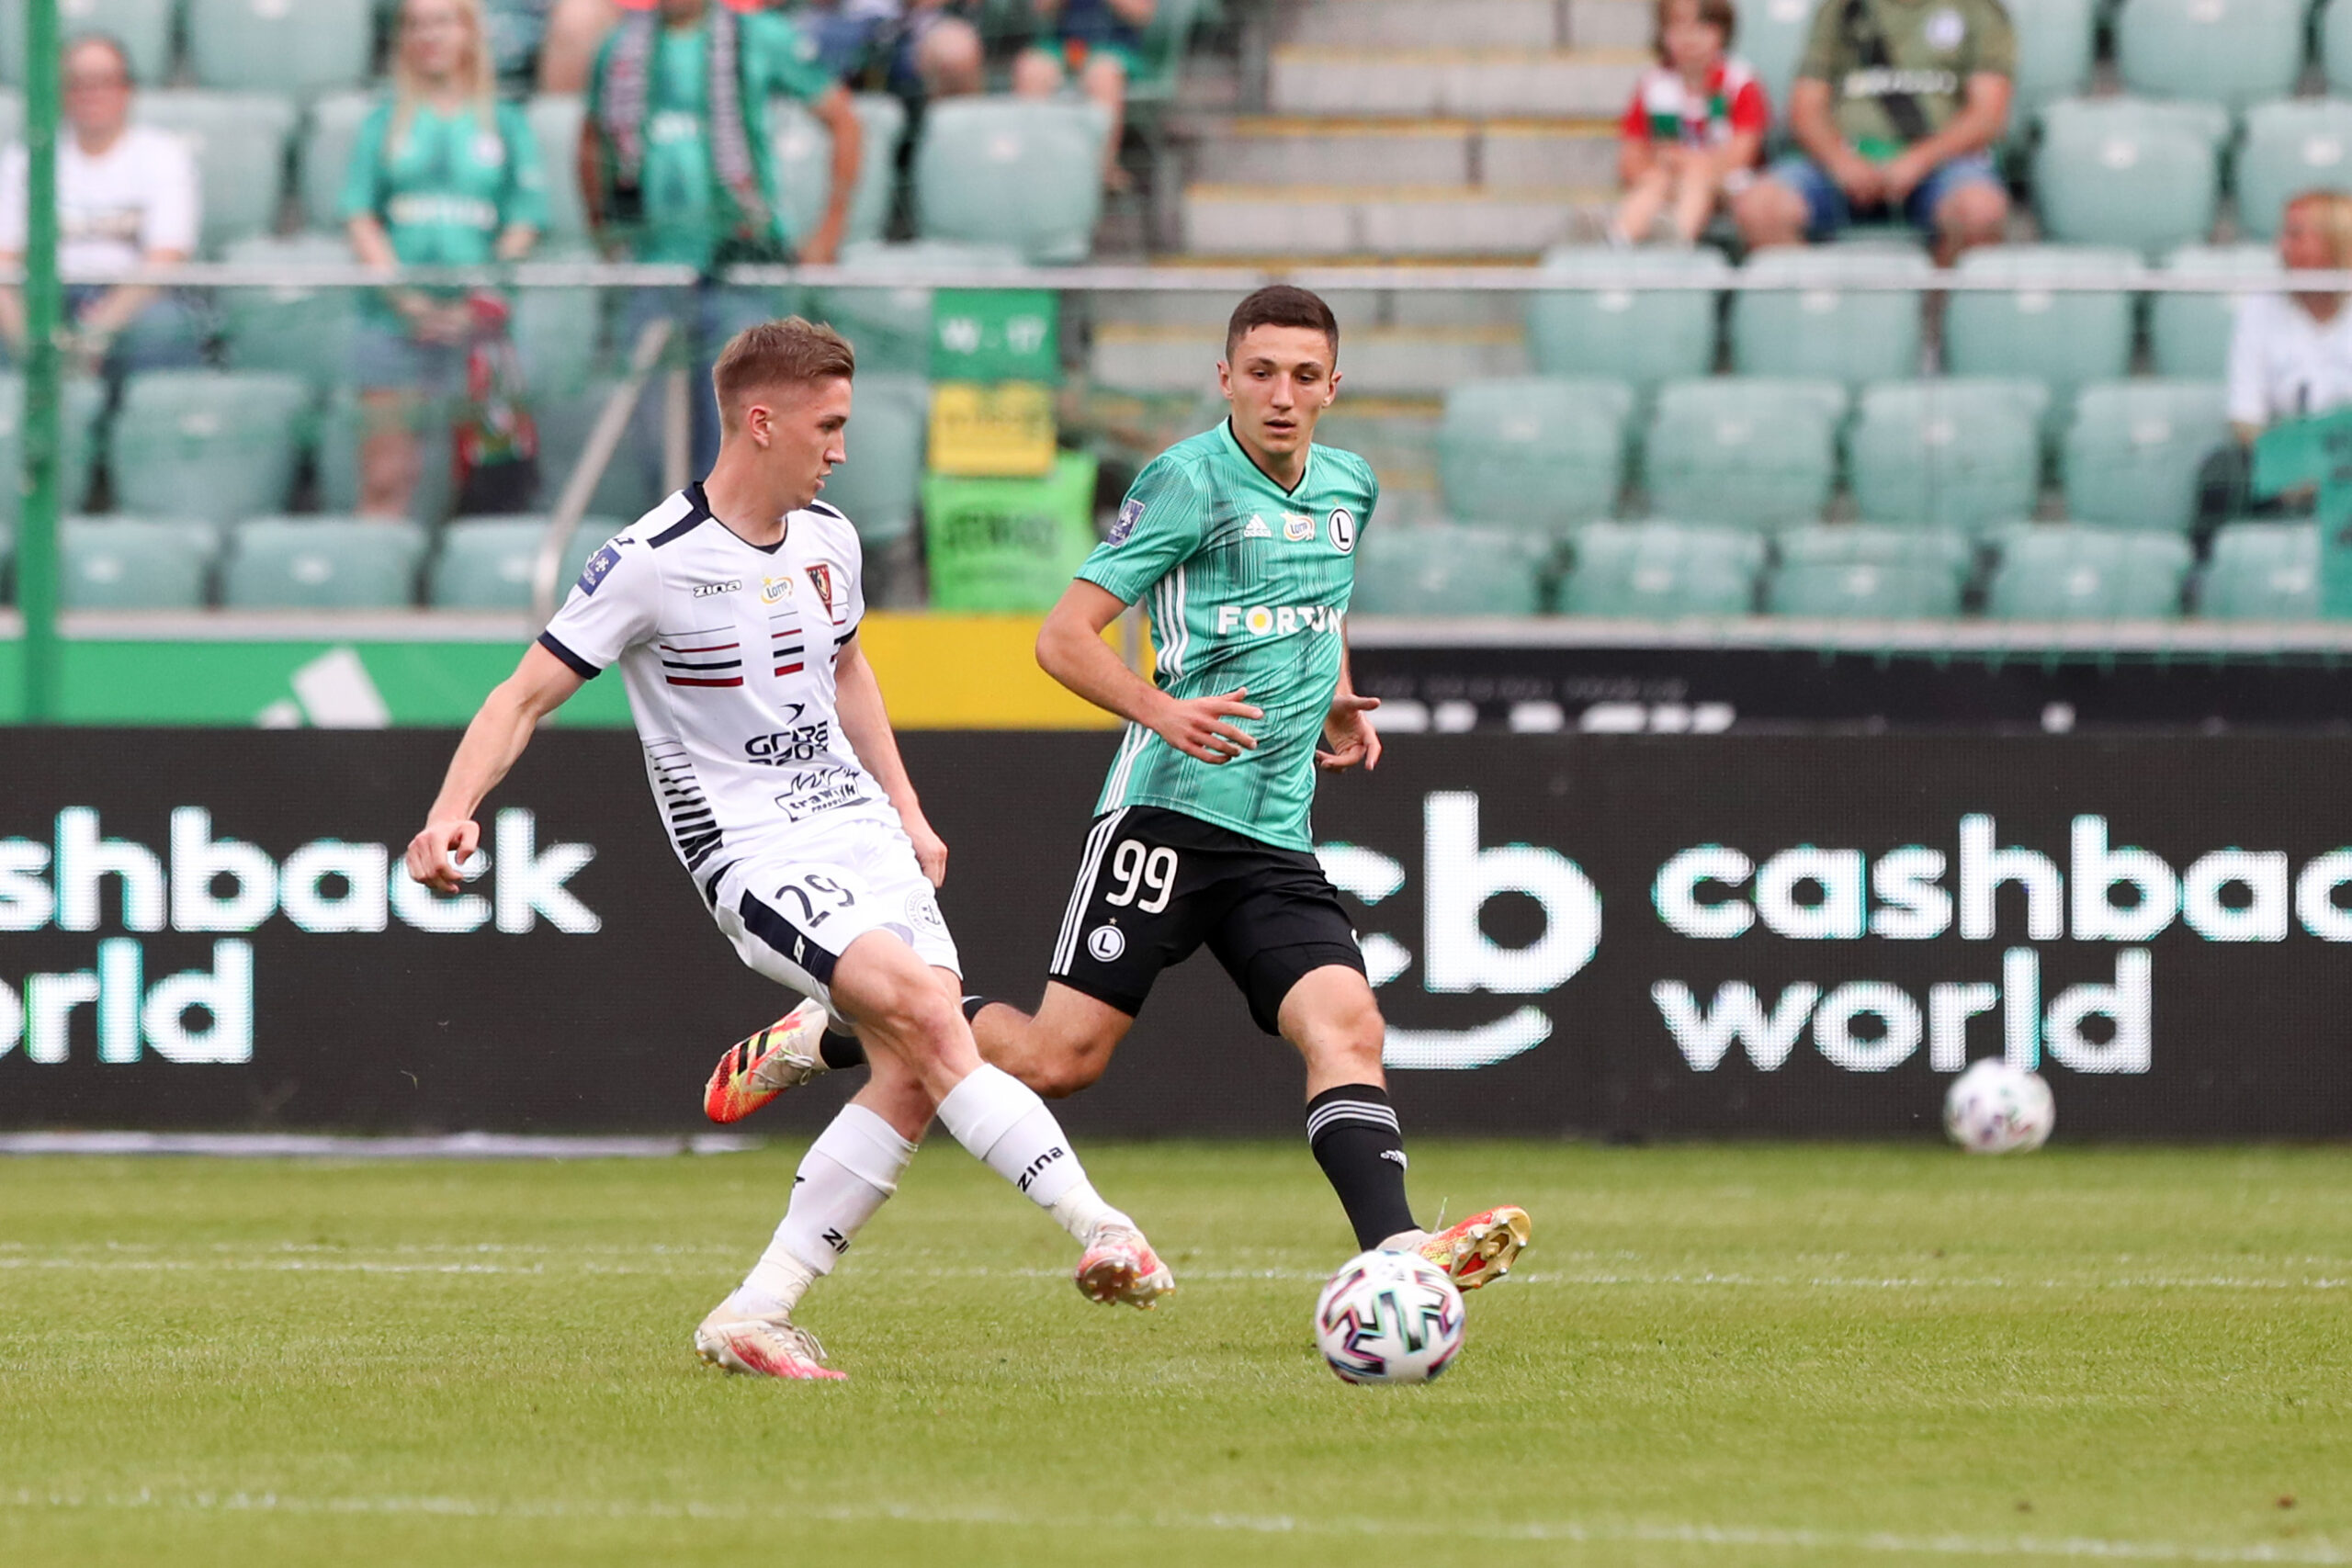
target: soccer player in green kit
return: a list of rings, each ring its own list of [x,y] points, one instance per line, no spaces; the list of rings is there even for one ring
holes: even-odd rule
[[[1433,1235],[1417,1225],[1406,1199],[1406,1154],[1381,1067],[1385,1028],[1347,913],[1315,857],[1307,821],[1317,772],[1376,766],[1382,745],[1369,715],[1378,705],[1351,689],[1344,629],[1356,541],[1377,504],[1378,482],[1363,458],[1312,443],[1316,423],[1336,396],[1339,327],[1325,301],[1305,289],[1275,285],[1247,297],[1231,317],[1219,378],[1231,417],[1160,455],[1136,478],[1110,536],[1089,558],[1040,631],[1039,663],[1069,690],[1128,722],[1102,795],[1035,1015],[979,997],[966,1003],[983,1057],[1047,1097],[1071,1094],[1098,1079],[1162,969],[1206,944],[1240,988],[1260,1028],[1291,1041],[1306,1060],[1307,1137],[1363,1248],[1418,1250],[1470,1290],[1504,1274],[1530,1236],[1524,1210],[1498,1206]],[[857,1058],[842,1036],[824,1038],[822,1010],[803,1009],[729,1051],[706,1091],[713,1120],[734,1121],[790,1086]],[[1144,682],[1104,642],[1101,633],[1132,604],[1147,605],[1157,651],[1156,680]]]

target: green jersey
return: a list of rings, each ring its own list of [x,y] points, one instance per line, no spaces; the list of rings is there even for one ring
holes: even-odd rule
[[[1918,104],[1931,134],[1947,125],[1963,103],[1968,77],[1981,73],[2014,76],[2018,51],[2014,29],[2002,0],[1864,0],[1865,9],[1887,44],[1884,67],[1867,66],[1847,34],[1845,0],[1820,0],[1797,76],[1830,85],[1834,120],[1840,136],[1872,159],[1897,156],[1907,142],[1884,108],[1885,96],[1906,93]]]
[[[1246,702],[1263,710],[1262,721],[1236,721],[1259,745],[1215,766],[1184,755],[1141,725],[1127,727],[1098,806],[1098,813],[1131,805],[1175,810],[1280,848],[1312,850],[1308,818],[1316,784],[1314,758],[1345,656],[1342,626],[1353,587],[1353,549],[1378,501],[1378,483],[1368,464],[1350,452],[1313,446],[1299,485],[1288,492],[1264,473],[1240,446],[1228,423],[1169,448],[1137,476],[1109,537],[1077,574],[1129,604],[1146,603],[1157,654],[1156,684],[1182,700],[1247,689]]]
[[[501,103],[487,122],[470,107],[447,114],[424,103],[413,107],[395,144],[392,141],[395,107],[385,101],[364,119],[337,209],[344,221],[371,214],[383,224],[396,258],[405,265],[474,266],[493,262],[498,236],[518,223],[544,233],[550,222],[545,173],[537,143],[518,107]]]
[[[650,264],[683,264],[707,271],[731,231],[732,214],[716,175],[709,135],[709,73],[706,60],[707,28],[699,25],[689,28],[660,28],[648,67],[639,225],[632,236],[635,261]],[[813,103],[835,85],[810,39],[781,15],[756,13],[737,17],[744,129],[761,188],[766,195],[778,243],[788,249],[797,242],[779,199],[767,100],[776,95]],[[588,114],[598,124],[606,71],[620,35],[616,30],[600,49],[591,83]]]

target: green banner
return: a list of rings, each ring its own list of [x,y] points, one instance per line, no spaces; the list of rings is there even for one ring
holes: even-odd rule
[[[922,482],[925,533],[933,604],[941,609],[979,612],[1031,612],[1051,608],[1097,541],[1091,516],[1097,464],[1091,454],[1063,452],[1051,473],[1041,479],[976,479],[931,476]]]
[[[930,375],[936,380],[976,382],[1023,381],[1053,385],[1060,382],[1057,300],[1052,290],[973,290],[941,289],[933,296]]]

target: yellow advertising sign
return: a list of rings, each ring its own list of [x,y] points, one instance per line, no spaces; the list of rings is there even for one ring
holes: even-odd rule
[[[1052,393],[1046,386],[1027,382],[994,383],[941,382],[933,390],[928,469],[934,474],[974,477],[1037,477],[1051,471],[1055,463],[1057,426]]]

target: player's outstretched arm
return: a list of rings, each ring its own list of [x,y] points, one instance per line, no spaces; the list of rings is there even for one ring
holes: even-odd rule
[[[944,885],[948,850],[944,841],[929,825],[899,750],[877,680],[863,652],[861,639],[854,636],[840,651],[836,663],[836,708],[842,728],[856,754],[896,808],[916,853],[919,865],[935,888]]]
[[[1324,747],[1317,752],[1317,764],[1326,771],[1343,772],[1361,764],[1369,772],[1375,769],[1382,753],[1382,742],[1368,714],[1380,705],[1380,699],[1359,695],[1352,686],[1351,656],[1343,640],[1339,682],[1324,724]]]
[[[467,729],[429,813],[427,826],[410,841],[404,864],[411,878],[446,894],[460,888],[459,868],[479,845],[480,830],[474,817],[481,802],[521,756],[539,721],[571,697],[582,684],[582,678],[536,642],[527,649],[515,672],[491,693]]]
[[[1150,728],[1177,750],[1205,762],[1222,763],[1258,745],[1254,738],[1226,721],[1231,718],[1261,719],[1262,711],[1243,702],[1247,690],[1180,701],[1136,674],[1103,640],[1102,631],[1127,607],[1118,597],[1093,582],[1081,579],[1072,582],[1041,627],[1036,650],[1039,664],[1054,680],[1095,706]]]

